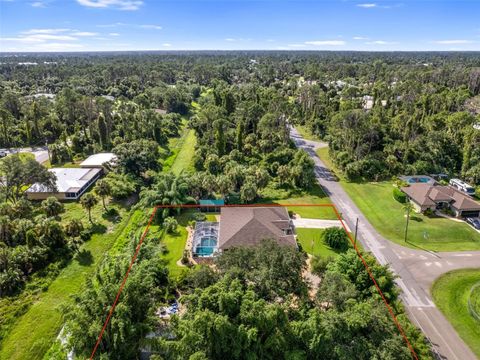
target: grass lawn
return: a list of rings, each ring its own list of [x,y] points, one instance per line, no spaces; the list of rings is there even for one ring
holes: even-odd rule
[[[401,204],[394,199],[392,194],[393,186],[392,182],[364,183],[356,183],[340,180],[343,188],[379,233],[388,239],[403,246],[426,249],[434,251],[453,251],[480,250],[480,234],[464,222],[459,222],[439,217],[428,217],[421,214],[412,213],[408,234],[408,242],[404,243],[404,232],[406,221],[405,213]],[[321,149],[317,152],[329,167],[328,149]]]
[[[332,249],[327,245],[323,242],[322,236],[325,229],[323,229],[296,228],[297,236],[297,240],[301,245],[304,251],[311,255],[323,257],[329,257],[327,256],[335,257],[338,255],[338,251]]]
[[[435,281],[431,290],[435,303],[449,320],[463,340],[467,343],[474,353],[480,358],[480,321],[474,319],[468,310],[467,303],[472,286],[480,282],[480,269],[467,269],[463,270],[452,271],[447,273]]]
[[[20,317],[12,328],[8,336],[4,339],[0,352],[0,359],[42,359],[44,354],[53,343],[63,323],[60,306],[69,301],[71,295],[79,292],[85,283],[85,279],[91,276],[106,252],[118,241],[123,241],[122,238],[127,236],[132,230],[136,230],[145,218],[143,211],[137,211],[130,216],[126,216],[117,224],[112,232],[103,234],[96,234],[87,242],[80,249],[84,256],[72,259],[68,266],[64,268],[44,293],[40,294],[36,301],[25,314]]]
[[[169,170],[176,175],[183,171],[194,171],[193,164],[193,157],[195,153],[195,148],[196,140],[195,131],[192,129],[186,129],[187,132],[173,164]]]
[[[257,202],[259,203],[270,204],[270,203],[286,205],[288,210],[300,215],[301,217],[306,218],[329,219],[337,219],[333,208],[329,206],[314,206],[310,207],[292,206],[287,206],[290,204],[308,204],[323,205],[332,203],[330,200],[325,194],[318,184],[307,192],[293,193],[287,190],[279,189],[273,189],[269,188],[262,190],[261,197]]]

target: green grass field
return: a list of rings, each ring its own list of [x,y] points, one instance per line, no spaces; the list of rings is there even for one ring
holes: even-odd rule
[[[448,319],[461,337],[469,346],[479,359],[480,357],[480,321],[476,320],[468,311],[467,302],[472,286],[480,282],[480,269],[466,269],[449,272],[437,279],[433,285],[431,291],[436,304]]]
[[[403,246],[426,249],[434,251],[449,251],[480,250],[480,234],[464,222],[459,222],[439,217],[428,217],[421,214],[412,213],[408,234],[408,243],[404,242],[404,232],[406,221],[405,213],[401,204],[392,197],[393,186],[392,182],[364,183],[358,183],[348,182],[342,179],[340,184],[378,232],[388,239]],[[329,149],[321,149],[317,152],[327,166],[332,165],[327,155]]]
[[[188,129],[179,151],[170,169],[173,173],[177,175],[183,171],[192,172],[194,171],[193,164],[193,159],[195,152],[196,138],[194,129]]]

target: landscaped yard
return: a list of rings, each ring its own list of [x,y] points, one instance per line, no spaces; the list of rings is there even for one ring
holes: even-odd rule
[[[475,354],[480,358],[480,322],[473,317],[468,310],[468,300],[472,286],[476,284],[480,283],[480,269],[464,269],[450,272],[437,279],[432,287],[432,293],[435,303],[445,315],[461,337],[470,347]]]
[[[393,186],[392,182],[366,183],[358,183],[348,182],[342,179],[340,184],[378,232],[388,239],[404,246],[415,248],[421,248],[436,251],[451,251],[474,250],[480,249],[480,234],[466,223],[438,217],[428,217],[421,214],[412,213],[408,234],[408,243],[404,242],[404,233],[406,221],[406,216],[401,203],[397,202],[392,196]],[[327,166],[331,165],[328,156],[328,149],[319,149],[318,153]]]
[[[296,228],[297,240],[301,245],[304,251],[311,255],[323,257],[334,257],[338,255],[338,251],[333,250],[329,246],[325,244],[322,237],[324,230],[325,229],[323,229]]]

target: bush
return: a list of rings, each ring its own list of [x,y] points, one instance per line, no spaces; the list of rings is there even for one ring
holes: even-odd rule
[[[322,257],[314,256],[311,261],[311,265],[312,271],[315,274],[320,275],[320,276],[324,274],[327,269],[328,264],[332,262],[334,258],[330,256],[326,257]]]
[[[406,194],[401,191],[400,189],[395,187],[394,189],[393,187],[393,196],[395,200],[403,204],[407,202],[407,198]]]
[[[333,249],[335,249],[343,251],[347,249],[349,245],[348,237],[344,229],[337,227],[331,227],[324,230],[323,239],[325,243]]]
[[[434,211],[429,208],[430,209],[426,209],[424,212],[424,215],[427,216],[432,216],[434,213]]]

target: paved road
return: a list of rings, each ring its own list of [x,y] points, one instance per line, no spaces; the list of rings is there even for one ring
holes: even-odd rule
[[[6,149],[7,154],[13,154],[19,152],[26,152],[31,153],[35,156],[35,160],[41,164],[49,160],[48,152],[46,147],[45,146],[41,147],[27,148],[23,148],[13,149],[15,148],[10,149]]]
[[[401,298],[410,317],[425,334],[432,344],[435,352],[440,359],[459,360],[477,359],[474,354],[458,335],[452,326],[434,304],[430,294],[430,288],[434,280],[442,274],[450,270],[463,268],[474,267],[480,268],[480,251],[472,252],[466,252],[436,253],[406,248],[387,240],[376,231],[343,189],[335,177],[318,157],[315,150],[325,145],[322,143],[303,139],[296,130],[292,128],[291,137],[298,147],[302,148],[311,156],[315,163],[315,170],[318,181],[337,208],[350,228],[354,228],[356,219],[359,218],[358,237],[365,249],[372,252],[381,264],[389,264],[393,272],[398,275],[397,283],[402,291]]]

